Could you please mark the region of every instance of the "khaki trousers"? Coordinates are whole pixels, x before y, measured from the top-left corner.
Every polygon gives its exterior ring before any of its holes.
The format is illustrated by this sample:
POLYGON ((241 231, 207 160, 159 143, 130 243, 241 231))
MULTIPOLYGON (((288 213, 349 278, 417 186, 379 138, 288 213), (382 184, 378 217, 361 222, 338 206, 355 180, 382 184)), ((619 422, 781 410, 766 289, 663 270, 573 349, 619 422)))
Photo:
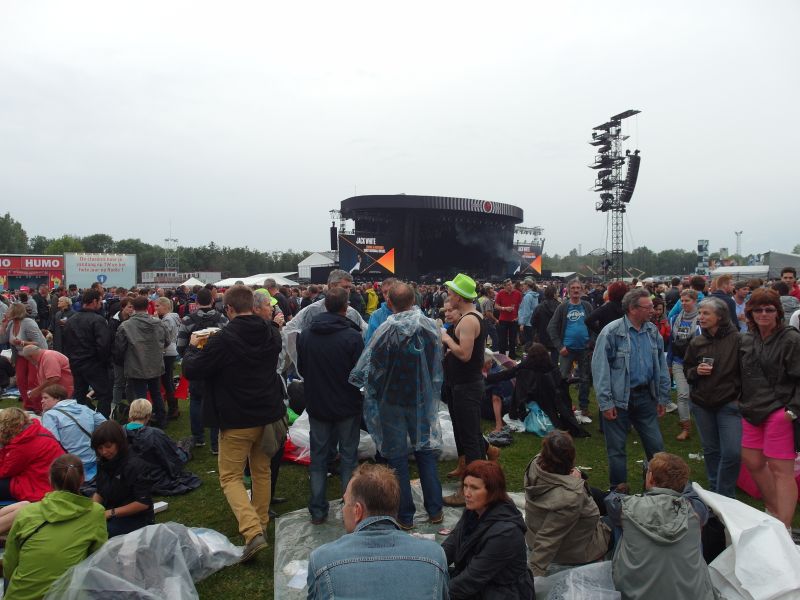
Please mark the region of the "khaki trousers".
POLYGON ((261 440, 264 426, 249 428, 220 430, 218 463, 220 484, 228 502, 238 522, 240 533, 247 543, 266 528, 269 522, 269 505, 271 497, 271 482, 270 459, 261 449, 261 440), (248 498, 243 478, 248 458, 252 484, 252 499, 248 498))

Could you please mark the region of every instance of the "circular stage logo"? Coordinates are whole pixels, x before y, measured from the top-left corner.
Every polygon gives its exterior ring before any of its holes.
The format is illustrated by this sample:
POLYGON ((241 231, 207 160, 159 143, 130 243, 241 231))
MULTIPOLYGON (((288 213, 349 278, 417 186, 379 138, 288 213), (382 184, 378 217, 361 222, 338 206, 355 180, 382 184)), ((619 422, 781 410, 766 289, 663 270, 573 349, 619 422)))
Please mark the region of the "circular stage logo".
POLYGON ((493 203, 489 201, 484 201, 482 206, 485 213, 492 213, 494 209, 493 203))

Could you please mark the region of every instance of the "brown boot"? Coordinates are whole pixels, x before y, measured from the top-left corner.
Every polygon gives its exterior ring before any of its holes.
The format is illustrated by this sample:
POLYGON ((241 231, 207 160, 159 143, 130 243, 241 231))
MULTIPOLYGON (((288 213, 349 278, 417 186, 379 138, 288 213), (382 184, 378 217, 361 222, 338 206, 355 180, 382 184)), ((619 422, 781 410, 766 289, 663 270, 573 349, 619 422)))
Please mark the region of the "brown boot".
POLYGON ((465 461, 465 456, 461 455, 463 456, 459 456, 457 468, 446 475, 447 478, 452 479, 460 480, 462 477, 466 466, 465 461))
POLYGON ((680 421, 681 431, 676 437, 676 440, 681 441, 686 441, 690 436, 691 420, 680 421))
POLYGON ((454 507, 458 507, 465 506, 465 500, 462 489, 460 488, 453 494, 449 495, 442 498, 444 504, 448 506, 454 507))
POLYGON ((499 460, 500 452, 500 448, 496 447, 492 445, 489 445, 486 452, 488 461, 496 462, 499 460))

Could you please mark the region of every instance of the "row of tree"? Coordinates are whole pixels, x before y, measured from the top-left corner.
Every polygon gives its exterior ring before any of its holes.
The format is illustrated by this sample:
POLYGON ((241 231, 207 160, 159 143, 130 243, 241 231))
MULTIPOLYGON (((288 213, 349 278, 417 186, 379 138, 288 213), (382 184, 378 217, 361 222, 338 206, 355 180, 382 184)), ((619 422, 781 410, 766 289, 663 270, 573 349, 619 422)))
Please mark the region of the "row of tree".
MULTIPOLYGON (((162 246, 150 244, 134 238, 115 241, 111 236, 99 233, 83 237, 64 235, 58 238, 39 236, 29 238, 22 226, 7 213, 0 220, 0 253, 61 254, 65 252, 94 252, 136 254, 139 272, 162 269, 165 262, 165 250, 162 246)), ((245 247, 219 246, 212 242, 204 246, 177 248, 177 254, 181 272, 208 271, 221 271, 224 277, 267 272, 295 272, 298 263, 310 254, 306 251, 263 252, 245 247)), ((624 264, 630 276, 683 275, 695 272, 697 264, 696 252, 677 249, 668 249, 657 253, 644 246, 624 254, 624 264)), ((543 267, 554 272, 577 272, 587 275, 601 272, 602 257, 580 254, 574 249, 566 256, 543 254, 543 267)), ((745 257, 729 256, 740 265, 746 264, 745 257)), ((719 254, 710 254, 711 261, 719 258, 719 254)), ((800 254, 800 243, 792 251, 800 254)))
MULTIPOLYGON (((6 213, 0 220, 0 254, 62 254, 66 252, 136 254, 138 272, 164 269, 165 260, 165 248, 159 245, 149 244, 137 238, 114 240, 111 236, 99 233, 83 237, 67 235, 56 238, 37 236, 29 238, 22 225, 6 213)), ((275 272, 295 272, 298 264, 311 253, 304 251, 264 252, 246 247, 235 247, 219 246, 212 242, 204 246, 194 247, 178 247, 176 251, 180 272, 220 271, 223 277, 275 272)))

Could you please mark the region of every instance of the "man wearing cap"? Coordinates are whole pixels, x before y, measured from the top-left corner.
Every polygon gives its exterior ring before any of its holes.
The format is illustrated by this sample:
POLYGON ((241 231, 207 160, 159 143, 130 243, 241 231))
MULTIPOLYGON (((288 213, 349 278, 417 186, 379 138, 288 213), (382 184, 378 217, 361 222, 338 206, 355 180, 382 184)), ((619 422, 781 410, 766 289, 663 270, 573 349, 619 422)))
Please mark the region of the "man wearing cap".
MULTIPOLYGON (((448 288, 448 300, 452 308, 460 312, 461 316, 451 334, 443 333, 442 340, 447 350, 444 361, 445 377, 449 387, 448 393, 452 395, 453 414, 451 415, 457 446, 464 455, 466 465, 473 461, 485 458, 481 429, 481 405, 484 394, 483 368, 486 334, 486 322, 473 303, 476 295, 474 279, 460 273, 452 280, 445 283, 448 288)), ((463 496, 460 491, 444 499, 445 503, 451 505, 463 505, 463 496)))
POLYGON ((73 394, 73 378, 68 357, 54 350, 44 350, 35 345, 28 345, 20 352, 21 356, 28 360, 37 370, 37 386, 29 391, 28 395, 34 406, 34 412, 41 413, 41 391, 49 385, 56 384, 61 385, 66 389, 67 397, 71 398, 73 394))
POLYGON ((503 284, 503 289, 498 292, 495 299, 495 306, 499 311, 499 323, 497 328, 499 336, 499 352, 507 355, 512 359, 516 359, 516 351, 518 323, 518 312, 523 299, 522 294, 519 290, 515 289, 513 283, 510 279, 506 279, 503 284))

